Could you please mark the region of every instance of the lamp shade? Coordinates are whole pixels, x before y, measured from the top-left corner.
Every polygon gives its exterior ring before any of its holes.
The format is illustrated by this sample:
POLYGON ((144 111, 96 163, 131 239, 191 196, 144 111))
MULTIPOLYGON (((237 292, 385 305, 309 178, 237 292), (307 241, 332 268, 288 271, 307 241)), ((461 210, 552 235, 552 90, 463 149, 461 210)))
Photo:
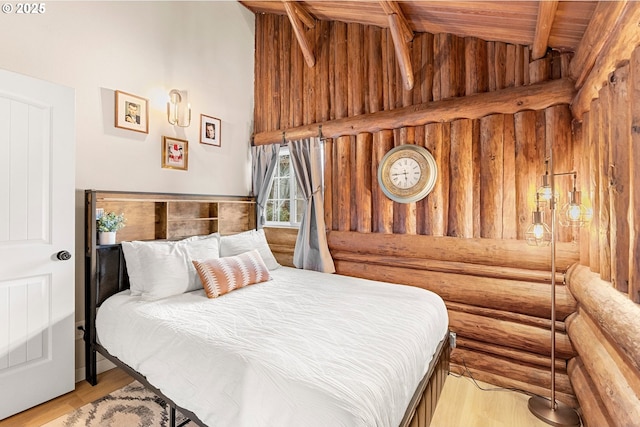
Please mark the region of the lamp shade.
POLYGON ((551 241, 552 234, 550 229, 544 221, 544 212, 537 210, 533 212, 533 220, 525 232, 525 238, 528 244, 532 246, 548 246, 551 241))
POLYGON ((559 213, 559 222, 562 226, 579 227, 585 226, 590 220, 590 211, 580 202, 581 198, 581 192, 574 189, 568 193, 568 201, 562 208, 559 213))

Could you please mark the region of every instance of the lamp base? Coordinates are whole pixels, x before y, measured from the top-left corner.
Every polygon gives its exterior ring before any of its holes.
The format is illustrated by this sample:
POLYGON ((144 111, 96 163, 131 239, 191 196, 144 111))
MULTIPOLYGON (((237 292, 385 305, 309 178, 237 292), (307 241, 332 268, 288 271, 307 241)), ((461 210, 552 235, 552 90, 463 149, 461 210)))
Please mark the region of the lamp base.
POLYGON ((580 418, 574 409, 560 402, 556 402, 556 407, 552 410, 550 400, 537 396, 529 398, 528 406, 529 410, 538 418, 548 424, 558 427, 580 427, 581 423, 580 418))

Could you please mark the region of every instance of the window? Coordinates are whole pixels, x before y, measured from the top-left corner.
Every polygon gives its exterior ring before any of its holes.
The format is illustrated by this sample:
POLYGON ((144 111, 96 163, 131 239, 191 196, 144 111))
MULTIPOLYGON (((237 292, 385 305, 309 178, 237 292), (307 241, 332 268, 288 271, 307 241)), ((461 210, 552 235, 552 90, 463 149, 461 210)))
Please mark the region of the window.
POLYGON ((282 147, 279 153, 279 162, 275 170, 268 199, 266 205, 265 213, 266 217, 266 225, 284 225, 299 226, 301 222, 305 206, 305 200, 296 179, 288 148, 282 147))

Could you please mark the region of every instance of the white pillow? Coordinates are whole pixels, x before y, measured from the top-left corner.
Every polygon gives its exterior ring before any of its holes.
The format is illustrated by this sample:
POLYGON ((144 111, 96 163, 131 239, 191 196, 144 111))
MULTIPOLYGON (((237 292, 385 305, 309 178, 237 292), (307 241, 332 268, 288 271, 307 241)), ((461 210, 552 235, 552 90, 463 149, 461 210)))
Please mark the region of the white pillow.
POLYGON ((122 247, 125 257, 132 295, 139 295, 146 300, 153 300, 203 288, 192 261, 219 258, 219 244, 217 238, 205 238, 196 240, 184 240, 175 242, 167 241, 154 241, 146 242, 140 241, 122 242, 122 247))
POLYGON ((225 236, 221 236, 220 241, 220 257, 235 256, 252 250, 257 249, 265 264, 269 270, 277 269, 280 265, 275 258, 267 242, 263 229, 252 230, 232 235, 225 236))

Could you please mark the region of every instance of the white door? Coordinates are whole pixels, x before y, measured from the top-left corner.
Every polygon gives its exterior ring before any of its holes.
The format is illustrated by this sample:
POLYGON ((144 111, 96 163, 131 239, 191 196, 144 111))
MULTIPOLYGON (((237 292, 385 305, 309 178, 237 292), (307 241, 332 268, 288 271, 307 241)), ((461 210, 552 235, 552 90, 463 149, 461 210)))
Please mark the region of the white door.
POLYGON ((75 168, 75 90, 0 69, 0 420, 74 389, 74 258, 60 261, 56 255, 63 250, 74 256, 75 168))

